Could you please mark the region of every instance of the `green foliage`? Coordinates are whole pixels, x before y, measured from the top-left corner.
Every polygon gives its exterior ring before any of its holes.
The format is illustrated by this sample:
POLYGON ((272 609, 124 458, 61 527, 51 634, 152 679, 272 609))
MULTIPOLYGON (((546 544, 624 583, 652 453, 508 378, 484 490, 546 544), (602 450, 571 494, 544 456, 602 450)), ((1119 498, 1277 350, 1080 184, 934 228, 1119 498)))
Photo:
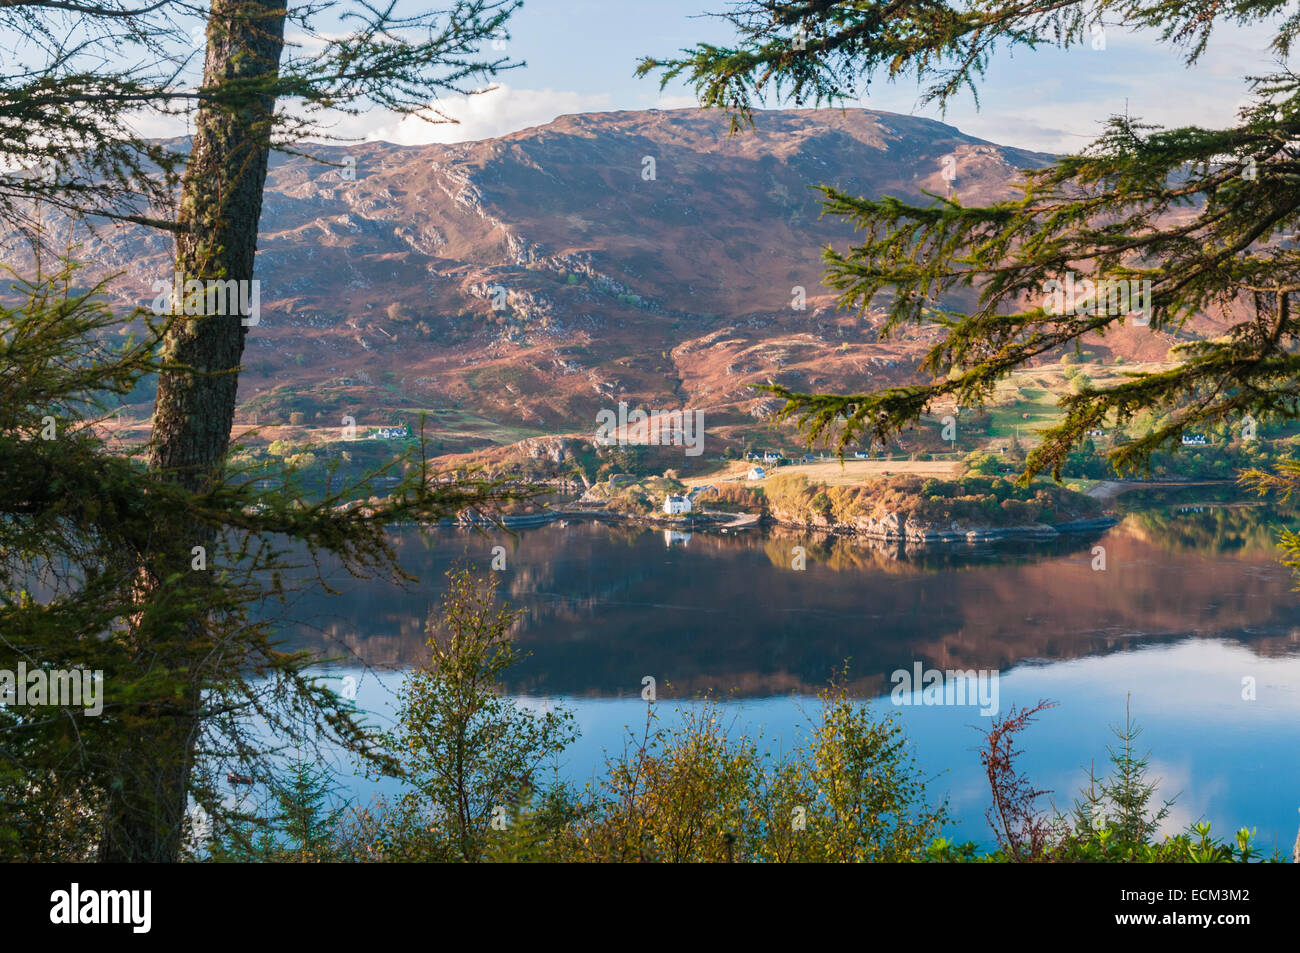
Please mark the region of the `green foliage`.
POLYGON ((1018 769, 1015 739, 1039 714, 1055 705, 1042 700, 1032 709, 1013 710, 995 719, 980 755, 989 779, 993 803, 988 815, 1000 848, 986 858, 948 844, 932 846, 934 860, 963 861, 983 859, 1040 862, 1122 862, 1135 863, 1210 862, 1248 862, 1262 858, 1252 843, 1253 832, 1241 829, 1230 844, 1211 837, 1209 823, 1194 823, 1186 833, 1161 836, 1158 831, 1174 801, 1170 800, 1153 809, 1152 802, 1158 783, 1147 779, 1148 757, 1135 754, 1134 743, 1141 732, 1127 711, 1124 724, 1114 729, 1121 746, 1107 748, 1113 772, 1101 780, 1089 769, 1086 788, 1075 802, 1071 817, 1043 811, 1037 805, 1038 799, 1051 792, 1036 790, 1018 769))
POLYGON ((353 708, 310 674, 311 653, 285 651, 279 631, 290 595, 313 579, 287 571, 329 555, 358 577, 405 578, 386 527, 399 520, 438 520, 473 505, 491 509, 522 494, 472 477, 443 481, 429 469, 418 447, 399 463, 407 469, 391 496, 364 509, 343 507, 373 475, 345 480, 308 499, 290 471, 277 470, 279 490, 259 491, 250 473, 232 464, 197 491, 159 478, 134 457, 108 446, 96 424, 112 410, 106 404, 158 369, 159 326, 148 336, 110 348, 108 332, 137 316, 116 317, 103 305, 100 287, 72 294, 72 268, 15 287, 24 298, 17 307, 0 306, 0 633, 0 667, 102 670, 102 713, 86 714, 84 706, 0 708, 0 857, 80 861, 102 855, 108 819, 131 821, 113 828, 148 832, 144 844, 112 844, 113 850, 149 850, 153 860, 175 859, 186 826, 185 801, 155 797, 156 788, 133 786, 141 775, 179 777, 179 789, 218 826, 238 815, 225 801, 219 779, 230 771, 262 777, 274 773, 276 751, 288 745, 307 751, 323 741, 382 764, 385 757, 353 708), (193 719, 193 735, 179 748, 173 727, 182 714, 193 719), (144 590, 142 573, 159 583, 144 590))
MULTIPOLYGON (((1241 485, 1255 490, 1261 496, 1272 493, 1283 503, 1291 502, 1300 490, 1300 460, 1287 460, 1281 462, 1273 473, 1253 468, 1242 472, 1239 478, 1241 485)), ((1290 528, 1283 528, 1278 535, 1278 541, 1284 555, 1281 561, 1300 577, 1300 534, 1290 528)))
POLYGON ((580 789, 571 784, 538 785, 537 769, 574 739, 567 714, 522 712, 501 693, 500 676, 517 657, 507 636, 515 614, 494 604, 494 585, 456 569, 439 624, 430 626, 433 665, 414 674, 402 689, 399 728, 389 736, 395 763, 413 789, 396 804, 382 802, 349 815, 326 803, 323 781, 310 773, 281 787, 301 800, 301 809, 281 808, 283 837, 263 836, 265 858, 298 851, 308 859, 395 861, 584 862, 1246 862, 1262 858, 1244 829, 1228 844, 1211 836, 1209 824, 1196 824, 1186 833, 1161 837, 1157 830, 1169 807, 1151 808, 1155 784, 1146 779, 1147 759, 1133 753, 1138 731, 1130 718, 1118 732, 1120 746, 1109 749, 1114 773, 1102 781, 1089 774, 1088 789, 1076 803, 1075 822, 1037 807, 1040 792, 1018 771, 1016 737, 1051 702, 996 718, 980 756, 987 770, 994 807, 988 812, 1000 845, 991 852, 940 835, 949 817, 946 803, 933 803, 923 773, 895 715, 878 716, 834 682, 820 694, 820 709, 809 714, 807 741, 780 755, 732 729, 712 699, 675 710, 675 725, 664 725, 656 701, 647 705, 644 729, 627 733, 623 751, 607 755, 602 775, 580 789), (321 837, 328 823, 336 824, 332 843, 321 837))
POLYGON ((575 738, 571 713, 559 709, 536 715, 521 708, 500 692, 499 676, 519 658, 510 633, 521 613, 496 604, 497 574, 481 579, 465 567, 448 572, 449 586, 438 617, 428 620, 430 662, 408 675, 398 693, 397 728, 386 737, 390 747, 401 760, 401 775, 412 790, 402 796, 389 832, 390 842, 398 852, 418 852, 422 857, 476 861, 484 854, 494 818, 501 822, 532 799, 543 762, 559 754, 575 738))
POLYGON ((1158 785, 1145 779, 1150 757, 1136 755, 1134 745, 1141 732, 1127 712, 1125 723, 1113 729, 1120 742, 1120 748, 1107 748, 1113 774, 1098 780, 1090 770, 1087 790, 1082 799, 1076 801, 1074 811, 1075 834, 1082 835, 1105 828, 1109 830, 1108 838, 1116 848, 1133 848, 1146 843, 1155 835, 1161 823, 1168 815, 1172 801, 1167 801, 1155 811, 1149 806, 1158 785))
POLYGON ((348 859, 338 836, 350 815, 349 804, 339 796, 334 779, 327 768, 305 761, 295 761, 279 774, 273 774, 267 784, 269 797, 261 814, 225 818, 207 842, 196 837, 194 858, 219 862, 261 862, 284 863, 326 862, 348 859))
POLYGON ((587 791, 569 843, 577 859, 617 861, 707 862, 727 861, 752 849, 759 836, 755 796, 761 784, 761 760, 753 741, 730 739, 716 707, 708 705, 681 713, 681 727, 662 728, 652 705, 648 707, 643 735, 629 737, 623 756, 610 758, 597 789, 587 791))
POLYGON ((852 702, 843 691, 833 686, 822 694, 822 721, 815 727, 808 754, 810 791, 816 795, 809 813, 813 818, 809 859, 845 862, 879 862, 923 859, 926 844, 936 836, 947 817, 946 806, 926 806, 926 785, 896 716, 873 717, 866 705, 852 702))
POLYGON ((581 801, 572 832, 573 859, 609 861, 718 862, 775 861, 833 862, 918 860, 946 817, 945 807, 927 805, 925 784, 901 730, 892 718, 876 719, 865 705, 851 701, 834 686, 822 694, 820 714, 812 716, 810 743, 787 759, 760 753, 754 739, 732 737, 712 702, 679 712, 680 726, 664 729, 651 706, 643 734, 631 737, 623 755, 608 759, 604 780, 581 801))
POLYGON ((997 474, 1000 464, 998 457, 989 453, 976 451, 968 454, 964 461, 965 473, 973 475, 991 476, 997 474))

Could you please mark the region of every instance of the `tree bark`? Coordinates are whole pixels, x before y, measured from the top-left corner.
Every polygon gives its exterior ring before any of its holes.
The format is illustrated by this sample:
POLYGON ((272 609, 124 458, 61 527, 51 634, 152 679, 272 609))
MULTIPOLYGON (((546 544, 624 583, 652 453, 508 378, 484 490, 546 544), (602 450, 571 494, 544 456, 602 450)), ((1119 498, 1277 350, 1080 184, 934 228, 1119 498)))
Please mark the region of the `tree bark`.
MULTIPOLYGON (((252 282, 258 231, 276 98, 269 85, 278 76, 284 43, 285 0, 211 0, 202 96, 179 203, 176 269, 182 280, 252 282)), ((163 635, 162 646, 134 645, 141 665, 163 665, 187 676, 182 697, 159 698, 145 707, 131 732, 107 797, 100 857, 101 861, 174 862, 180 853, 196 742, 201 732, 202 681, 197 666, 203 654, 202 620, 197 618, 189 632, 163 635)), ((197 491, 219 474, 229 443, 245 336, 244 311, 231 314, 203 313, 178 319, 163 341, 164 356, 175 367, 160 374, 154 413, 149 465, 162 477, 197 491)), ((190 572, 189 546, 212 544, 213 538, 198 527, 169 527, 166 551, 146 555, 140 598, 148 599, 170 572, 190 572)), ((216 302, 204 296, 202 305, 209 308, 216 302)))
MULTIPOLYGON (((286 13, 283 0, 212 0, 204 88, 214 96, 198 112, 192 150, 183 183, 178 221, 177 270, 183 279, 252 281, 259 223, 268 164, 275 97, 261 85, 278 74, 286 13)), ((165 340, 165 357, 193 369, 160 374, 154 417, 150 465, 191 487, 201 486, 215 472, 228 446, 235 406, 238 372, 247 330, 238 315, 215 315, 179 322, 165 340)))

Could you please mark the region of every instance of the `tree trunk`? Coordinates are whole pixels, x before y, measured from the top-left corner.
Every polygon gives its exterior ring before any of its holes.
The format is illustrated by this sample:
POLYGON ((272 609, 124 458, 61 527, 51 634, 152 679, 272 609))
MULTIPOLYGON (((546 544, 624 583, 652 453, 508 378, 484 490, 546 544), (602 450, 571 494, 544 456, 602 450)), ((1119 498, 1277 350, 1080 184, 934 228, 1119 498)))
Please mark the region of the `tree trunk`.
MULTIPOLYGON (((278 74, 283 38, 285 11, 283 0, 212 0, 204 88, 214 95, 198 112, 192 150, 182 188, 176 269, 183 279, 252 281, 275 98, 256 84, 278 74)), ((237 376, 247 330, 239 315, 211 315, 178 323, 165 340, 165 357, 194 369, 160 374, 154 417, 150 465, 193 487, 201 486, 214 472, 228 446, 235 405, 237 376)))
MULTIPOLYGON (((267 84, 277 76, 284 43, 285 0, 211 0, 203 91, 180 201, 176 270, 181 280, 239 282, 236 300, 249 303, 258 228, 269 156, 275 97, 267 84)), ((124 749, 108 795, 100 857, 104 861, 171 862, 179 858, 195 744, 201 729, 197 712, 202 699, 202 683, 196 666, 203 653, 202 620, 196 620, 192 632, 163 637, 164 646, 135 645, 140 664, 163 665, 188 676, 182 697, 159 698, 144 708, 124 749)), ((149 465, 163 477, 197 490, 218 475, 230 439, 246 326, 244 309, 214 313, 232 297, 226 294, 187 300, 190 316, 177 321, 163 342, 167 363, 184 366, 159 374, 149 465)), ((145 557, 141 599, 148 599, 170 572, 190 572, 189 545, 210 545, 214 540, 198 527, 176 527, 167 534, 188 543, 145 557)))

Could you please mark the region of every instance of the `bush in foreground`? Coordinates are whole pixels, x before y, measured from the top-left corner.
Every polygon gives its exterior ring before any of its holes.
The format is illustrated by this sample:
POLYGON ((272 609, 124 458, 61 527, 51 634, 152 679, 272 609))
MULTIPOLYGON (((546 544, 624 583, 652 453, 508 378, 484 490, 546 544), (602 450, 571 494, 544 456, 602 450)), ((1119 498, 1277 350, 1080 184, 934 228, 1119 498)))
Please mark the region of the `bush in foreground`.
POLYGON ((622 752, 608 755, 601 775, 580 788, 544 771, 575 737, 571 715, 563 710, 527 712, 505 695, 499 678, 518 657, 509 634, 519 614, 495 603, 495 576, 483 580, 460 568, 449 574, 452 583, 441 614, 429 620, 430 664, 410 674, 399 696, 397 728, 384 736, 408 786, 402 798, 344 810, 328 798, 323 773, 314 780, 298 766, 289 783, 279 785, 260 836, 239 839, 256 847, 231 854, 218 837, 208 852, 213 859, 360 861, 750 862, 1241 862, 1263 859, 1246 830, 1223 842, 1202 822, 1175 836, 1159 833, 1171 803, 1154 804, 1156 784, 1147 777, 1148 760, 1134 748, 1139 731, 1130 717, 1115 732, 1120 743, 1109 750, 1110 775, 1090 778, 1069 816, 1038 806, 1043 796, 1019 770, 1016 738, 1051 702, 995 717, 980 754, 993 802, 987 815, 998 845, 990 851, 940 835, 949 817, 946 803, 935 799, 896 717, 878 715, 832 682, 809 717, 809 741, 786 756, 766 752, 758 739, 735 733, 714 702, 679 709, 677 725, 666 726, 651 701, 642 730, 628 733, 622 752))

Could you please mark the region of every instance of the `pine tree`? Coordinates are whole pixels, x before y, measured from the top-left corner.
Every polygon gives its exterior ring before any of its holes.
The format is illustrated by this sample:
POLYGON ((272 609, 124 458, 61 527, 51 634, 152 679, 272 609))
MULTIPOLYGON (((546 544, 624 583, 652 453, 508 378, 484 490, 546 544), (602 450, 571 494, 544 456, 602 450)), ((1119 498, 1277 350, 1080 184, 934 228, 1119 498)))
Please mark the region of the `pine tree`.
MULTIPOLYGON (((1129 115, 1111 117, 1102 136, 1083 151, 1022 174, 1019 198, 978 207, 937 194, 922 202, 859 196, 822 186, 825 208, 858 228, 860 242, 826 252, 827 280, 844 308, 864 312, 881 297, 887 301, 886 336, 908 325, 934 325, 940 333, 920 366, 932 381, 865 394, 817 395, 769 385, 806 429, 809 440, 834 439, 841 450, 857 439, 887 440, 942 398, 969 406, 990 397, 998 381, 1025 364, 1141 319, 1152 333, 1174 333, 1203 311, 1230 319, 1226 334, 1181 345, 1181 365, 1060 397, 1065 416, 1027 457, 1025 478, 1048 468, 1057 477, 1072 446, 1091 428, 1127 422, 1147 407, 1170 413, 1167 423, 1108 452, 1119 470, 1144 466, 1156 450, 1175 447, 1184 430, 1221 422, 1236 426, 1247 413, 1261 421, 1300 416, 1300 358, 1293 300, 1300 287, 1300 256, 1289 240, 1300 225, 1300 193, 1293 184, 1300 125, 1300 76, 1280 72, 1253 79, 1253 98, 1229 128, 1158 128, 1129 115), (1095 282, 1071 307, 1061 307, 1051 283, 1075 279, 1095 282), (1141 309, 1123 305, 1118 283, 1150 292, 1141 309), (973 290, 974 307, 953 307, 953 301, 973 290)), ((883 4, 874 0, 744 0, 722 16, 738 33, 735 45, 700 44, 675 58, 642 60, 638 72, 692 81, 702 105, 726 109, 738 130, 752 120, 754 103, 766 96, 800 105, 844 102, 864 92, 871 79, 911 75, 927 83, 926 100, 943 103, 976 84, 996 49, 1088 43, 1109 14, 1130 27, 1151 27, 1195 63, 1219 23, 1258 24, 1274 18, 1278 6, 1266 0, 1244 0, 1229 7, 1200 0, 1171 5, 1156 0, 1081 2, 883 4)), ((1272 49, 1285 56, 1300 31, 1300 19, 1286 18, 1276 25, 1272 49)))
MULTIPOLYGON (((166 229, 177 238, 177 269, 185 281, 252 282, 265 174, 272 147, 287 148, 320 129, 321 117, 374 107, 439 119, 431 102, 439 92, 470 90, 513 64, 505 57, 479 52, 489 40, 501 37, 518 0, 456 0, 447 8, 399 16, 391 5, 352 10, 346 21, 356 28, 338 35, 334 3, 289 6, 279 0, 215 0, 207 13, 169 0, 141 7, 20 0, 0 10, 0 21, 37 40, 34 68, 0 84, 0 125, 17 121, 0 152, 6 168, 26 164, 32 171, 0 180, 0 211, 11 209, 38 250, 49 236, 40 212, 47 205, 74 215, 100 214, 166 229), (195 134, 187 154, 164 153, 129 130, 133 110, 179 111, 196 103, 195 134), (168 44, 181 40, 197 16, 204 29, 202 79, 191 89, 168 44), (117 59, 87 59, 59 36, 70 29, 108 37, 120 48, 117 59), (283 55, 286 23, 321 41, 309 51, 283 55), (141 203, 168 204, 181 167, 185 169, 174 218, 141 210, 141 203)), ((172 582, 193 577, 190 552, 213 548, 228 526, 223 519, 178 508, 153 533, 124 551, 138 558, 127 642, 134 659, 152 659, 166 676, 143 706, 151 715, 133 719, 104 793, 101 860, 169 861, 179 854, 211 687, 204 667, 230 636, 222 610, 237 616, 251 590, 228 589, 208 596, 172 582)), ((227 492, 225 468, 248 314, 211 313, 214 302, 200 297, 160 330, 162 349, 149 462, 159 480, 193 496, 227 492)), ((385 547, 359 519, 355 531, 334 525, 331 537, 312 542, 355 556, 354 547, 385 547)), ((444 493, 409 485, 405 506, 424 511, 444 493)), ((468 484, 451 495, 481 500, 484 486, 468 484)), ((191 57, 194 44, 185 43, 181 60, 191 57)))
POLYGON ((364 474, 309 497, 291 480, 275 491, 258 491, 252 474, 233 468, 195 490, 165 479, 110 441, 101 425, 120 399, 161 368, 158 345, 168 325, 147 315, 115 315, 103 303, 103 285, 76 289, 76 270, 68 266, 11 288, 20 304, 0 304, 0 669, 102 670, 99 713, 76 704, 0 707, 0 858, 172 860, 179 856, 192 807, 201 807, 218 826, 230 812, 220 783, 228 771, 264 776, 273 771, 276 748, 333 744, 383 768, 394 766, 355 709, 311 673, 313 654, 283 650, 284 603, 300 586, 325 583, 317 576, 291 581, 290 568, 328 556, 361 577, 405 578, 386 528, 395 522, 442 520, 469 505, 489 510, 518 495, 480 479, 436 481, 419 446, 405 462, 407 472, 388 500, 345 509, 374 475, 364 474), (116 332, 143 320, 149 333, 123 339, 116 332), (141 566, 163 584, 143 587, 141 566), (195 538, 211 541, 205 552, 195 553, 195 538))
POLYGON ((1108 755, 1112 768, 1108 777, 1098 779, 1090 769, 1088 790, 1082 801, 1076 801, 1074 812, 1075 830, 1079 835, 1088 835, 1103 827, 1109 828, 1116 842, 1123 848, 1130 850, 1149 844, 1168 815, 1173 802, 1166 799, 1158 809, 1151 804, 1158 787, 1158 782, 1147 780, 1150 755, 1139 755, 1134 746, 1141 733, 1126 704, 1125 723, 1112 729, 1119 742, 1119 746, 1108 746, 1108 755))

